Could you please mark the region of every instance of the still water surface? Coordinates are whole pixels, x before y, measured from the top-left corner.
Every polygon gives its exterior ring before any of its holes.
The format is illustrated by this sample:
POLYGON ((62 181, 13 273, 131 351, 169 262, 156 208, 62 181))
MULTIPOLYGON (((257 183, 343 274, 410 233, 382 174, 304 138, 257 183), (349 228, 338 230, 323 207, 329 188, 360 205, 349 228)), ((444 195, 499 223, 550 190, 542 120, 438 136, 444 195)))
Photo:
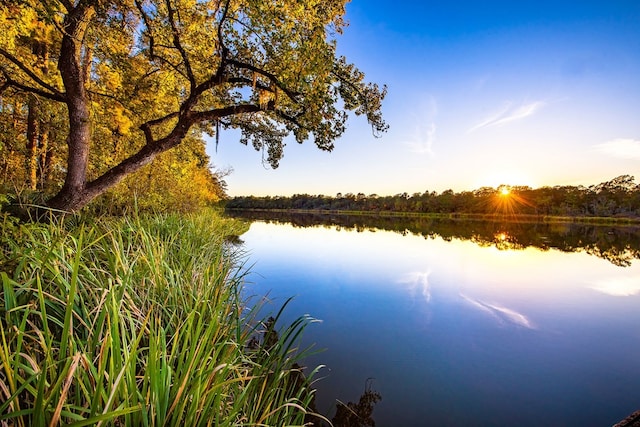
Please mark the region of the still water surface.
POLYGON ((640 407, 640 262, 632 256, 623 263, 583 251, 569 252, 547 247, 524 246, 500 244, 511 239, 497 228, 495 245, 478 239, 442 238, 439 234, 420 235, 363 227, 356 231, 337 226, 302 227, 284 223, 256 221, 242 237, 252 266, 246 291, 253 295, 269 295, 274 313, 289 296, 296 296, 285 312, 288 321, 306 313, 322 321, 307 328, 303 343, 327 350, 306 360, 309 366, 324 365, 318 387, 317 409, 331 417, 335 411, 335 401, 357 401, 369 377, 382 398, 373 411, 377 426, 610 426, 640 407))

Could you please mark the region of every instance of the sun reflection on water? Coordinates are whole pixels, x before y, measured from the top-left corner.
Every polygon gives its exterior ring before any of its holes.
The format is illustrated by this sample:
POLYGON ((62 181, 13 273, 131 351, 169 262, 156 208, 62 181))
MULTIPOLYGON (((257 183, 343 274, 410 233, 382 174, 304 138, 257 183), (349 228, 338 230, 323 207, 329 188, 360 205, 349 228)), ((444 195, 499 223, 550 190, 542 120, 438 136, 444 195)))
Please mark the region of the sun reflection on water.
POLYGON ((516 237, 512 235, 505 231, 498 231, 494 236, 494 243, 496 248, 500 250, 516 250, 523 249, 523 246, 518 242, 516 237))

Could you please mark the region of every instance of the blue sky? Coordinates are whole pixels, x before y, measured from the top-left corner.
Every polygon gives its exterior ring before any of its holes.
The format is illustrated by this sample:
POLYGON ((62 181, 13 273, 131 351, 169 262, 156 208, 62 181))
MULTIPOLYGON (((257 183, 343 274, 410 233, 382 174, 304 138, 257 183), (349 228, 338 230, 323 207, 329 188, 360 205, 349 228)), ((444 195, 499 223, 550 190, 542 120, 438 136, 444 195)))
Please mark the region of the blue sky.
POLYGON ((391 129, 381 138, 374 138, 366 120, 352 116, 347 131, 330 154, 318 150, 310 140, 301 145, 288 141, 279 169, 268 169, 262 164, 261 153, 240 144, 234 133, 222 133, 217 151, 209 143, 209 151, 216 166, 234 168, 227 180, 229 195, 269 195, 358 193, 386 195, 451 189, 461 191, 502 184, 531 186, 596 184, 623 174, 633 174, 640 182, 640 2, 636 0, 582 1, 408 1, 352 0, 346 7, 349 26, 338 40, 338 50, 367 74, 367 80, 388 85, 388 94, 382 109, 391 129))

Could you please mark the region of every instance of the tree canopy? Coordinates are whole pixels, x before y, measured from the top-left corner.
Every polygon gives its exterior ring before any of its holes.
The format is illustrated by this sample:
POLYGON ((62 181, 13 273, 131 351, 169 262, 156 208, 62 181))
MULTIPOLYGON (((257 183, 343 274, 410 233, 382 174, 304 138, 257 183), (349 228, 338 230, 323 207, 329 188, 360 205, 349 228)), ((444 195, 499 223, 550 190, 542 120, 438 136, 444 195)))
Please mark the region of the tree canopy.
POLYGON ((275 168, 281 160, 286 137, 291 135, 300 143, 310 138, 322 150, 332 150, 335 140, 344 132, 349 112, 365 116, 376 135, 388 129, 381 115, 381 104, 387 89, 366 81, 363 73, 336 52, 336 38, 344 29, 345 0, 79 0, 6 0, 0 8, 0 92, 5 114, 26 110, 33 114, 33 126, 25 125, 26 144, 36 154, 24 166, 28 180, 37 180, 37 167, 46 168, 47 137, 37 135, 55 135, 59 143, 53 155, 67 160, 62 167, 47 172, 60 176, 55 196, 46 202, 52 208, 75 211, 173 147, 207 134, 218 138, 222 129, 241 129, 241 142, 264 152, 267 162, 275 168), (37 125, 58 131, 37 131, 37 125))

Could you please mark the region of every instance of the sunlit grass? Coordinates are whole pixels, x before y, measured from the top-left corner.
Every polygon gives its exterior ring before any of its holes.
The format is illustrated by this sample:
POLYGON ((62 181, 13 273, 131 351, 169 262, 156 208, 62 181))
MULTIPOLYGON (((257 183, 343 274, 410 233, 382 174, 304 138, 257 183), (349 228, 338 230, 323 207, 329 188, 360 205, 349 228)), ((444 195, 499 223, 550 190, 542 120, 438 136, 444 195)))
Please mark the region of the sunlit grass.
POLYGON ((310 320, 304 317, 278 332, 272 343, 249 346, 265 327, 241 299, 244 257, 239 249, 225 242, 225 236, 242 234, 247 225, 203 214, 189 217, 167 215, 91 222, 77 219, 65 223, 20 225, 3 216, 0 233, 0 275, 2 291, 0 302, 0 425, 27 426, 66 425, 196 426, 201 425, 304 425, 314 395, 309 383, 313 373, 300 374, 300 360, 306 353, 297 349, 298 338, 310 320))

